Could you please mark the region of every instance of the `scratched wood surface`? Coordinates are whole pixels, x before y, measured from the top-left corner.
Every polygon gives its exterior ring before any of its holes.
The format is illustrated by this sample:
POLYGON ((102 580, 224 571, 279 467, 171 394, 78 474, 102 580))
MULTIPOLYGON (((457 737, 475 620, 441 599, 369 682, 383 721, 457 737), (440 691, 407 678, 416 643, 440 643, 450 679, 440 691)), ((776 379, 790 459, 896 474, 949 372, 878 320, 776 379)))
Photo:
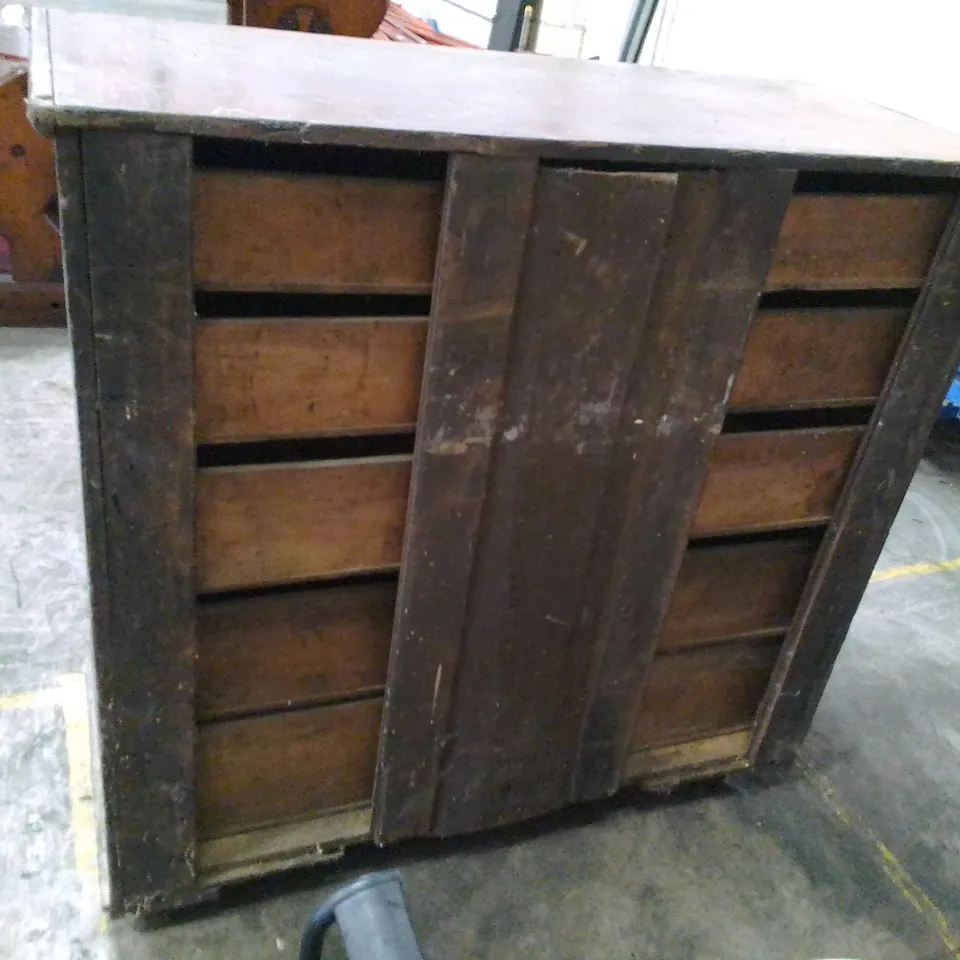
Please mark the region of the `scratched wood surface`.
POLYGON ((277 31, 246 31, 208 25, 52 11, 36 11, 32 27, 32 118, 43 127, 97 123, 149 125, 161 130, 306 143, 317 142, 432 150, 486 151, 495 139, 498 153, 696 164, 729 162, 733 154, 738 165, 939 172, 955 177, 960 171, 960 137, 892 111, 797 82, 728 77, 555 58, 396 44, 277 31))

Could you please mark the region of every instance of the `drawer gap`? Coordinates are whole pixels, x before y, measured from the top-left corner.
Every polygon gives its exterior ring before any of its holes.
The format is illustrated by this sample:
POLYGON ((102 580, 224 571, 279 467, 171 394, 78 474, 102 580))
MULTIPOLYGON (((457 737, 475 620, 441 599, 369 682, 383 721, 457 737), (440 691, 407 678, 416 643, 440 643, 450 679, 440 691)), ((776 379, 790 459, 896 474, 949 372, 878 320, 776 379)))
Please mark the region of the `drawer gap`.
POLYGON ((724 420, 722 432, 726 434, 732 434, 792 430, 857 427, 867 426, 873 413, 873 406, 843 406, 822 408, 728 413, 724 420))
POLYGON ((271 143, 210 138, 195 138, 194 143, 194 166, 198 169, 236 170, 325 175, 340 175, 417 180, 443 180, 446 172, 446 154, 438 152, 362 148, 345 146, 271 143))
POLYGON ((231 319, 276 317, 285 318, 301 317, 310 318, 411 317, 428 317, 431 310, 431 298, 429 294, 321 293, 226 291, 198 291, 194 293, 195 311, 199 319, 227 318, 231 319))
POLYGON ((897 194, 948 194, 957 192, 956 183, 948 178, 938 177, 906 176, 899 174, 854 174, 835 171, 800 171, 796 178, 794 192, 823 194, 828 193, 897 194))
POLYGON ((200 728, 207 728, 237 720, 276 716, 318 707, 334 707, 348 705, 369 700, 381 699, 385 691, 385 684, 381 684, 343 694, 324 697, 291 698, 283 702, 254 709, 225 709, 215 716, 207 718, 200 716, 197 723, 200 728))
POLYGON ((305 438, 233 443, 204 444, 197 447, 197 468, 209 468, 266 464, 275 464, 412 455, 415 437, 412 427, 409 432, 381 435, 366 435, 335 437, 305 438))
POLYGON ((792 289, 770 291, 763 294, 759 302, 759 310, 820 309, 891 308, 910 309, 914 306, 918 292, 916 288, 893 288, 889 289, 870 289, 814 290, 792 289))
POLYGON ((398 577, 398 570, 388 571, 379 570, 320 580, 252 587, 205 593, 196 599, 201 613, 205 604, 213 604, 221 600, 243 600, 289 594, 292 602, 296 602, 296 594, 306 595, 318 589, 334 589, 341 586, 362 586, 368 584, 390 584, 395 594, 398 577))

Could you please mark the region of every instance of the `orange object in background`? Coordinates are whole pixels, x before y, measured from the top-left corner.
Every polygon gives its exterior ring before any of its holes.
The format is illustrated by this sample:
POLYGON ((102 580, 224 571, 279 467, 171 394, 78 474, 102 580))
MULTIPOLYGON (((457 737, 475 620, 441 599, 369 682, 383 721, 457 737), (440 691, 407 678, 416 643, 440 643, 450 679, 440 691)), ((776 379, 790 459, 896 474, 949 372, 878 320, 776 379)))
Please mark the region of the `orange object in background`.
POLYGON ((370 37, 377 30, 387 10, 387 0, 229 0, 230 24, 357 37, 370 37))

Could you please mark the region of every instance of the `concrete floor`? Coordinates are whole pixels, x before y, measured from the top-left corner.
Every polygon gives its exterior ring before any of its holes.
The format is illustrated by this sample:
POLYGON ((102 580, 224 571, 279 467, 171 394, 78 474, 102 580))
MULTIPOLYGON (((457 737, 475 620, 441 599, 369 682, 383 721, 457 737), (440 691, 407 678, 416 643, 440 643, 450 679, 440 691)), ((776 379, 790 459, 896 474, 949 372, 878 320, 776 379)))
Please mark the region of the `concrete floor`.
POLYGON ((414 922, 430 959, 549 957, 553 960, 754 960, 833 957, 922 960, 960 956, 960 565, 942 563, 960 557, 960 474, 943 463, 926 461, 915 480, 827 691, 801 763, 784 783, 764 787, 750 781, 685 789, 669 797, 633 795, 483 838, 406 846, 387 856, 370 849, 356 852, 335 867, 301 871, 226 892, 219 902, 158 925, 106 920, 99 911, 83 693, 80 687, 89 633, 70 356, 65 332, 0 329, 0 957, 21 960, 241 960, 296 956, 299 930, 314 903, 358 872, 391 863, 402 865, 414 922))

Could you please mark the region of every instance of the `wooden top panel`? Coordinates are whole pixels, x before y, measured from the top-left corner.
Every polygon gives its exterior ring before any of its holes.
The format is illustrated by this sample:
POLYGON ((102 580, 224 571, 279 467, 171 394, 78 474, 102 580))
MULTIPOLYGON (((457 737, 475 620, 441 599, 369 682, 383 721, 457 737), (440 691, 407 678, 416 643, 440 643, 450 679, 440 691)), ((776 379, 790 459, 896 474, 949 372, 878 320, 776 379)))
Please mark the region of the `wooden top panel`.
POLYGON ((490 52, 370 42, 366 40, 195 23, 37 10, 33 20, 30 107, 32 120, 46 133, 55 127, 149 127, 163 131, 272 140, 571 157, 603 157, 650 162, 731 163, 780 162, 788 166, 960 174, 960 137, 897 113, 802 84, 490 52))

